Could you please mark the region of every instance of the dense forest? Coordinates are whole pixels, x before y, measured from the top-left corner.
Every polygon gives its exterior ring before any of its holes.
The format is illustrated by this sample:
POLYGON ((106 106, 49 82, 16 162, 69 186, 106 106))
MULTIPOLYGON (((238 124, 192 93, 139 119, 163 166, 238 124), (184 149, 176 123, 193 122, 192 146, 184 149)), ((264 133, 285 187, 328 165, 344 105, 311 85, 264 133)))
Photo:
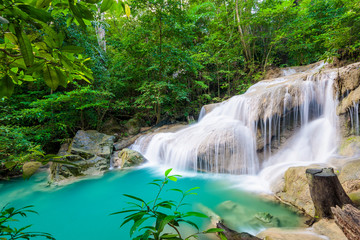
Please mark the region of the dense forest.
POLYGON ((94 129, 105 132, 116 125, 119 134, 126 135, 125 124, 130 123, 145 127, 167 122, 184 121, 189 117, 196 117, 202 105, 222 101, 234 95, 243 93, 250 86, 263 78, 269 69, 277 67, 304 65, 322 60, 329 61, 357 61, 359 57, 360 37, 360 2, 356 0, 150 0, 117 1, 112 0, 0 0, 0 153, 1 173, 8 169, 21 169, 22 163, 37 158, 47 159, 45 153, 56 153, 60 145, 80 129, 94 129))

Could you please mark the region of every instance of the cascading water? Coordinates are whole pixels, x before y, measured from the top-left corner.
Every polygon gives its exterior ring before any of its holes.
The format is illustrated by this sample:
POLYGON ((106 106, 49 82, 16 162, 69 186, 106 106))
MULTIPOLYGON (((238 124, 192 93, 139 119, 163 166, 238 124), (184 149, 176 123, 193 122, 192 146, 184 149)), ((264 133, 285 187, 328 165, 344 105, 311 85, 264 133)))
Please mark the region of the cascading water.
POLYGON ((258 175, 268 180, 272 180, 278 174, 282 174, 290 165, 303 165, 315 162, 325 162, 336 149, 337 137, 337 127, 336 102, 333 93, 333 83, 337 76, 336 71, 321 70, 323 63, 312 69, 302 72, 287 70, 281 78, 262 81, 250 87, 245 94, 236 96, 220 104, 209 113, 203 108, 199 122, 177 132, 171 133, 162 133, 143 137, 133 145, 133 148, 141 152, 150 162, 167 165, 179 169, 191 169, 219 173, 243 174, 258 175))

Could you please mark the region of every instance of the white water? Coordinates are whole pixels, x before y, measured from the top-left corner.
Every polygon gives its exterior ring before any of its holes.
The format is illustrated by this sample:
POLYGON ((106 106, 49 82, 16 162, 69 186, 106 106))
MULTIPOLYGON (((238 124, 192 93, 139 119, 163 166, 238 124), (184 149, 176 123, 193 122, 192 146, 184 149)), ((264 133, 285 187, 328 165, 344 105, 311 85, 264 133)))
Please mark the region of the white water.
POLYGON ((150 162, 160 165, 166 165, 181 170, 191 169, 219 173, 243 174, 247 176, 241 176, 241 187, 255 189, 262 191, 269 190, 289 167, 306 165, 326 162, 336 149, 338 132, 338 119, 335 111, 337 104, 333 95, 333 83, 337 75, 336 71, 318 71, 322 68, 316 67, 303 72, 288 70, 283 77, 272 80, 262 81, 250 87, 245 94, 236 96, 221 104, 209 113, 205 113, 205 108, 201 112, 199 122, 177 132, 171 133, 160 133, 153 136, 145 136, 134 144, 133 148, 141 152, 150 162))

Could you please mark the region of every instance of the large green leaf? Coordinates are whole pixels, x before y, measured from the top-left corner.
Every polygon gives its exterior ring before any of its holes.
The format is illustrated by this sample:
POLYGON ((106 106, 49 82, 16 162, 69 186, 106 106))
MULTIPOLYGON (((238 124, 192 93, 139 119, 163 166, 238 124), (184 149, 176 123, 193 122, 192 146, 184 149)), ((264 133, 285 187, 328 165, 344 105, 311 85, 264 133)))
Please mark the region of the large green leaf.
POLYGON ((52 18, 51 14, 46 11, 36 8, 33 7, 29 5, 24 4, 22 5, 18 5, 18 6, 22 11, 26 13, 32 18, 36 19, 45 23, 51 21, 52 19, 52 18))
POLYGON ((111 8, 114 3, 114 0, 103 0, 101 4, 100 11, 101 13, 106 11, 111 8))
POLYGON ((79 46, 75 46, 69 45, 70 46, 66 46, 62 47, 61 51, 65 52, 76 53, 81 53, 85 51, 85 48, 79 46))
POLYGON ((34 57, 31 44, 27 36, 23 33, 22 29, 19 26, 15 28, 16 36, 17 37, 20 49, 20 51, 24 59, 25 63, 27 67, 31 66, 34 62, 34 57))
POLYGON ((49 7, 51 0, 37 0, 36 5, 36 7, 42 9, 40 8, 45 8, 45 9, 49 7))
POLYGON ((93 4, 98 3, 102 0, 85 0, 85 2, 93 4))
POLYGON ((79 3, 75 6, 77 7, 82 18, 89 20, 94 20, 93 14, 92 11, 85 6, 80 3, 79 3))
POLYGON ((13 33, 9 32, 5 32, 4 34, 5 38, 9 40, 12 44, 17 45, 18 45, 18 40, 17 38, 13 33))
POLYGON ((55 68, 57 74, 59 79, 59 85, 66 88, 68 83, 67 77, 66 76, 61 69, 57 68, 55 68))
POLYGON ((43 74, 44 80, 48 87, 49 86, 52 90, 56 90, 60 83, 59 78, 55 69, 49 64, 45 64, 43 68, 43 74))
POLYGON ((0 98, 6 97, 10 97, 12 94, 14 90, 14 84, 11 78, 7 75, 4 76, 4 77, 0 79, 0 98))

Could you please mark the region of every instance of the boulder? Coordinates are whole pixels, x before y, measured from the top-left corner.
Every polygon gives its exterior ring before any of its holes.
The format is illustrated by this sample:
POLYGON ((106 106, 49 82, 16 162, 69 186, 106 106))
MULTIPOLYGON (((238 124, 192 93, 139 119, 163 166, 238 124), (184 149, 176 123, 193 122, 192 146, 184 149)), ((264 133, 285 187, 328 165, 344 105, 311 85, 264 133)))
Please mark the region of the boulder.
POLYGON ((321 220, 317 222, 312 226, 314 229, 316 233, 327 236, 329 240, 347 240, 346 236, 344 234, 341 229, 337 226, 334 220, 321 219, 321 220))
POLYGON ((62 160, 68 163, 53 163, 50 168, 50 178, 52 182, 60 182, 70 178, 73 179, 80 176, 95 175, 99 175, 110 168, 110 159, 113 149, 113 144, 116 137, 108 135, 92 130, 85 131, 81 130, 76 133, 76 134, 70 145, 64 145, 60 148, 59 155, 65 156, 62 160), (68 151, 65 151, 66 147, 68 151))
POLYGON ((285 183, 284 187, 282 191, 276 193, 277 196, 284 201, 289 203, 309 215, 314 217, 315 211, 314 205, 311 198, 310 193, 309 187, 306 176, 305 172, 308 167, 291 167, 285 172, 284 179, 285 183))
POLYGON ((351 136, 343 140, 339 150, 339 153, 343 156, 350 157, 355 156, 355 155, 360 153, 360 136, 351 136))
POLYGON ((339 180, 343 187, 345 191, 349 196, 352 201, 356 204, 360 204, 360 160, 355 160, 347 163, 343 166, 340 172, 339 179, 339 180))
POLYGON ((116 168, 132 167, 137 166, 145 162, 145 159, 139 152, 126 148, 118 152, 118 158, 114 158, 113 163, 113 167, 116 168))
POLYGON ((289 229, 273 228, 269 228, 259 233, 257 236, 258 237, 262 239, 271 240, 305 240, 303 239, 310 240, 324 240, 324 237, 313 232, 307 229, 289 229))
POLYGON ((133 118, 129 120, 128 121, 125 125, 126 128, 128 133, 131 135, 135 135, 139 133, 140 132, 140 128, 141 128, 139 120, 137 118, 133 118))

